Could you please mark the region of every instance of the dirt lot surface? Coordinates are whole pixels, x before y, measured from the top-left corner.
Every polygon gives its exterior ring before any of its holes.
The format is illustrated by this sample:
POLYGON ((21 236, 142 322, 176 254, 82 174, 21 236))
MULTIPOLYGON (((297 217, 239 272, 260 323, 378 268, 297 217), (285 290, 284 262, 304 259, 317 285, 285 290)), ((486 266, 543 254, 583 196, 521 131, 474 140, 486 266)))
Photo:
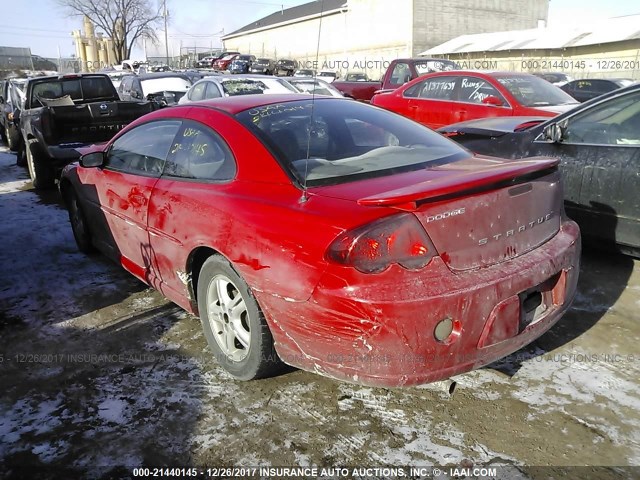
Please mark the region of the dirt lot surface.
POLYGON ((622 256, 587 250, 584 254, 578 295, 571 311, 551 331, 534 344, 489 367, 457 377, 457 389, 451 397, 440 384, 401 389, 377 389, 342 383, 295 369, 275 378, 245 383, 233 381, 210 357, 198 319, 190 316, 101 256, 87 256, 77 251, 67 217, 56 192, 35 193, 24 169, 15 166, 15 156, 0 146, 0 308, 0 475, 19 477, 27 466, 40 466, 50 472, 67 472, 66 478, 131 475, 131 468, 139 465, 220 466, 310 466, 329 467, 394 465, 499 466, 499 478, 633 478, 640 470, 614 468, 640 464, 640 262, 622 256), (548 467, 586 465, 612 468, 562 470, 548 467))

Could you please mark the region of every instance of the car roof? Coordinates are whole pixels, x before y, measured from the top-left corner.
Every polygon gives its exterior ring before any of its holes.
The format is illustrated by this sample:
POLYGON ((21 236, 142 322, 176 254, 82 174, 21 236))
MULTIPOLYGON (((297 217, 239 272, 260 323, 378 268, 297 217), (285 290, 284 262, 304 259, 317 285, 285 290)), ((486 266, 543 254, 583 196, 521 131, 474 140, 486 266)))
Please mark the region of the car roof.
MULTIPOLYGON (((252 95, 242 95, 218 98, 189 103, 190 106, 207 106, 216 108, 232 115, 234 115, 242 111, 263 106, 304 100, 309 102, 311 97, 307 94, 300 94, 292 93, 290 94, 252 95)), ((323 101, 332 100, 343 101, 338 97, 315 97, 315 101, 323 101)))
POLYGON ((137 77, 141 80, 174 77, 181 78, 189 80, 189 79, 186 75, 182 73, 172 72, 148 72, 150 73, 138 74, 137 77))
POLYGON ((509 77, 534 77, 535 75, 525 72, 502 71, 484 70, 470 70, 452 70, 432 72, 422 75, 418 78, 424 79, 425 77, 455 75, 455 76, 474 75, 486 76, 489 77, 496 78, 508 76, 509 77))
POLYGON ((585 77, 587 78, 576 79, 568 83, 573 83, 583 81, 604 81, 615 82, 634 81, 633 79, 625 78, 593 78, 585 77))

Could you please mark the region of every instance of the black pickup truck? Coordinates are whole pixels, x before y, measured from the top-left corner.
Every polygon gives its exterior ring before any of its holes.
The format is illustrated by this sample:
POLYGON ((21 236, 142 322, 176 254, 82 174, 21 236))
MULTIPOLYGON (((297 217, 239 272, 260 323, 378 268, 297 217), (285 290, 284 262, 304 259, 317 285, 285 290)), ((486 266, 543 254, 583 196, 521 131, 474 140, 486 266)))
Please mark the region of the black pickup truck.
POLYGON ((19 124, 26 151, 27 166, 35 188, 39 189, 52 187, 62 167, 80 158, 77 148, 110 140, 119 130, 135 119, 158 108, 155 102, 128 102, 120 101, 118 94, 109 77, 103 74, 74 74, 67 75, 29 78, 24 88, 25 96, 24 108, 20 114, 19 124))

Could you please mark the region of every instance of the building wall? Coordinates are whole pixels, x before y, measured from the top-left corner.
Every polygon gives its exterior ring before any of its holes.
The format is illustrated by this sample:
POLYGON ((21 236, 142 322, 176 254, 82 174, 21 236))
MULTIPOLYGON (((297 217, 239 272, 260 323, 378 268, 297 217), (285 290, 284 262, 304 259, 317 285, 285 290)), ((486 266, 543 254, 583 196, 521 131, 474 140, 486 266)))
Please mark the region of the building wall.
POLYGON ((33 67, 31 52, 29 48, 11 47, 0 47, 0 69, 5 70, 9 70, 32 69, 33 67))
POLYGON ((320 36, 320 49, 318 43, 319 19, 308 20, 224 39, 224 46, 226 50, 275 58, 291 58, 301 61, 309 68, 314 68, 317 49, 318 59, 317 68, 338 71, 343 75, 350 71, 365 71, 371 78, 380 78, 391 60, 396 58, 413 56, 427 48, 463 34, 536 27, 539 19, 547 20, 548 0, 451 0, 445 2, 435 0, 348 0, 348 12, 323 17, 320 36))
POLYGON ((224 46, 227 50, 279 59, 290 58, 303 62, 304 67, 339 71, 343 76, 349 71, 365 71, 374 78, 378 78, 392 59, 410 54, 410 33, 412 0, 396 0, 393 8, 394 14, 389 16, 389 3, 378 0, 349 0, 349 8, 347 12, 324 16, 321 21, 317 18, 247 34, 224 40, 224 46), (318 49, 318 34, 320 39, 318 49))
POLYGON ((446 2, 439 0, 413 0, 413 38, 412 51, 414 55, 461 35, 470 34, 536 28, 540 19, 546 23, 548 17, 549 0, 450 0, 446 2))
POLYGON ((575 79, 586 78, 627 78, 640 81, 640 48, 637 39, 593 45, 545 50, 519 50, 492 52, 483 52, 447 55, 447 57, 460 63, 461 67, 467 69, 482 69, 529 72, 561 72, 569 74, 575 79))

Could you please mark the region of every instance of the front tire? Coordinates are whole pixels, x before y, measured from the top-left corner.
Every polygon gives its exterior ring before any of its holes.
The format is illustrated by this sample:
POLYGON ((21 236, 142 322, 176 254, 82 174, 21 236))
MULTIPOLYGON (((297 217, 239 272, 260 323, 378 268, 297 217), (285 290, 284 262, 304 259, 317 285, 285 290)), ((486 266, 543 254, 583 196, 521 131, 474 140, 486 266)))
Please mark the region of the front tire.
POLYGON ((20 142, 18 148, 16 161, 16 165, 22 167, 26 167, 27 165, 26 151, 24 142, 20 142))
POLYGON ((282 364, 275 350, 272 336, 260 307, 246 283, 223 257, 215 255, 208 258, 203 265, 199 276, 197 289, 198 307, 205 336, 210 347, 222 367, 238 380, 249 380, 271 376, 281 370, 282 364))
POLYGON ((55 176, 53 168, 42 156, 34 151, 38 149, 34 141, 25 144, 27 165, 32 182, 35 189, 48 189, 53 187, 55 182, 55 176))
POLYGON ((79 250, 85 254, 89 254, 95 252, 91 237, 91 233, 83 210, 76 193, 71 187, 66 195, 66 200, 69 217, 73 234, 79 250))

